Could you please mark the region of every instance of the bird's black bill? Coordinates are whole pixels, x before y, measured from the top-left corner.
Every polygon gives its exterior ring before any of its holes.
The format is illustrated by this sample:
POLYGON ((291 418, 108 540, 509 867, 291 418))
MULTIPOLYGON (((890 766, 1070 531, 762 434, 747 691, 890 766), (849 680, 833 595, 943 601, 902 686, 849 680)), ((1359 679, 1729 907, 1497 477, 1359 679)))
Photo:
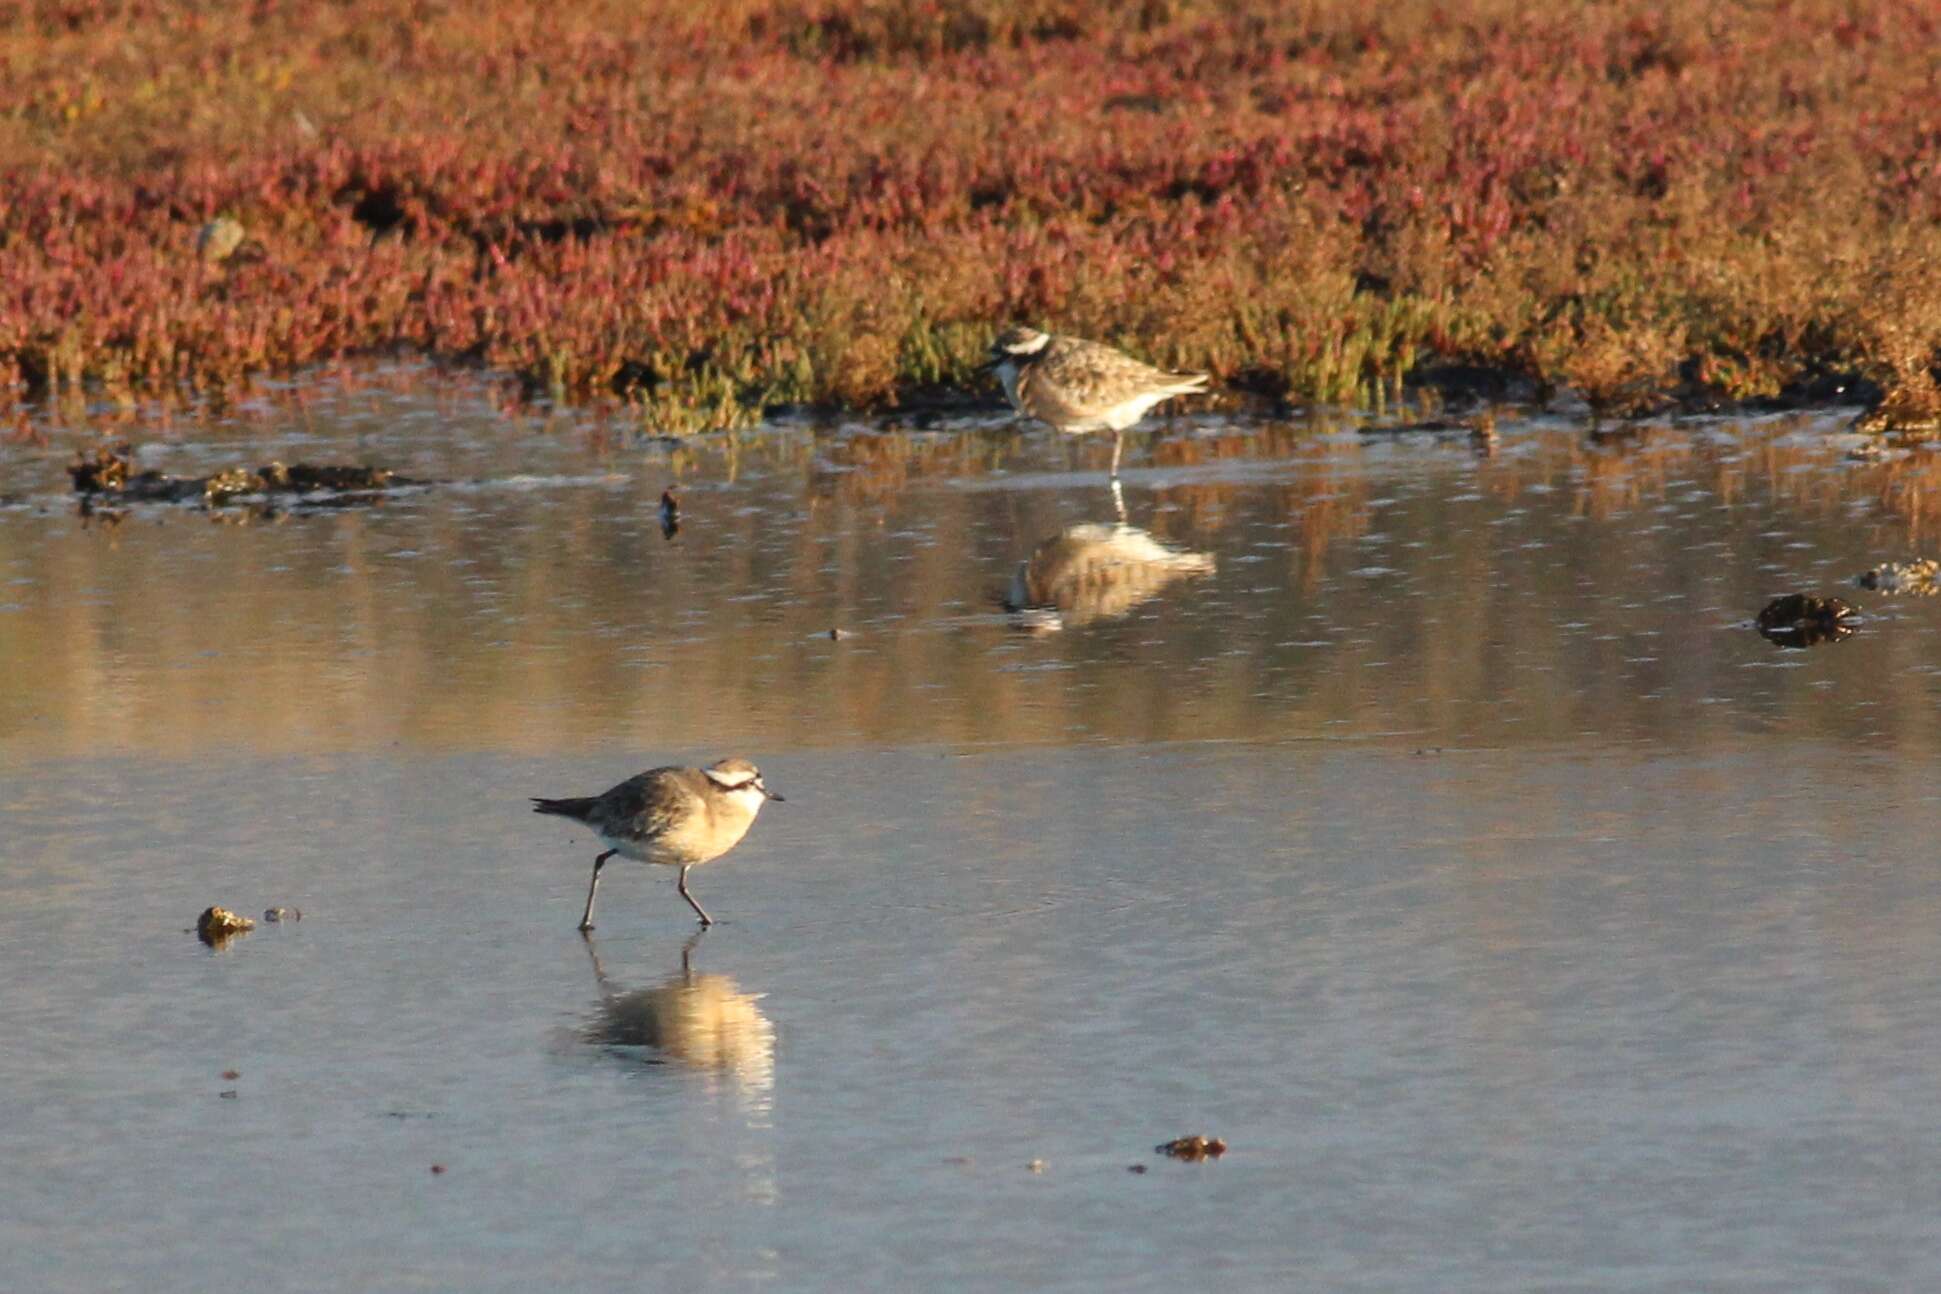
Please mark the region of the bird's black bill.
POLYGON ((786 798, 780 794, 769 790, 763 786, 762 791, 766 799, 778 802, 786 802, 786 798))

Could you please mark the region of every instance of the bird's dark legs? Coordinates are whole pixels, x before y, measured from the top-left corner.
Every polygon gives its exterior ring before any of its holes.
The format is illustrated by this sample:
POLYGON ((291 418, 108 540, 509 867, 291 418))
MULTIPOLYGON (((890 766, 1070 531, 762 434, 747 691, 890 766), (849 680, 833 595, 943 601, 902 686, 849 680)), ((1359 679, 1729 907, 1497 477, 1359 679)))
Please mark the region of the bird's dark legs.
POLYGON ((713 924, 712 919, 698 903, 689 892, 686 886, 686 877, 689 867, 682 867, 677 885, 678 891, 698 915, 702 926, 707 927, 713 924))
POLYGON ((579 930, 585 932, 593 929, 592 917, 596 892, 602 867, 607 860, 618 851, 609 849, 596 857, 588 892, 586 904, 579 930))
POLYGON ((1110 478, 1114 480, 1118 479, 1123 445, 1123 432, 1115 429, 1113 451, 1109 473, 1110 478))

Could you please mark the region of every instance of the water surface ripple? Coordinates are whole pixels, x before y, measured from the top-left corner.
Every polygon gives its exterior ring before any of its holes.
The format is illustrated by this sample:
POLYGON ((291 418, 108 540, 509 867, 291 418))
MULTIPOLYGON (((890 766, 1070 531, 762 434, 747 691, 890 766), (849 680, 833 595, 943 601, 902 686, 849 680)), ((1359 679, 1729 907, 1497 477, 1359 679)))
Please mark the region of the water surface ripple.
POLYGON ((1601 441, 1566 423, 1508 425, 1488 458, 1460 437, 1365 435, 1352 420, 1260 425, 1180 419, 1129 443, 1122 515, 1101 473, 1110 444, 1018 433, 996 418, 930 431, 800 425, 673 448, 588 419, 512 421, 458 385, 426 392, 406 374, 151 429, 141 462, 185 474, 266 459, 373 460, 444 484, 369 507, 77 514, 59 467, 87 429, 49 418, 50 443, 0 446, 0 958, 9 985, 0 1058, 0 1286, 49 1290, 244 1288, 1150 1289, 1909 1289, 1940 1281, 1941 1027, 1936 708, 1941 600, 1864 594, 1850 579, 1878 562, 1935 552, 1926 448, 1859 463, 1815 421, 1682 424, 1601 441), (666 872, 610 868, 592 941, 574 932, 594 842, 522 797, 593 792, 642 766, 749 754, 787 799, 695 883, 721 924, 698 939, 666 872), (1845 595, 1866 617, 1847 641, 1785 651, 1748 627, 1768 597, 1799 590, 1845 595), (212 952, 182 931, 213 902, 303 910, 212 952), (1198 1131, 1228 1140, 1217 1163, 1170 1163, 1154 1143, 1198 1131), (671 482, 682 496, 682 530, 665 539, 654 505, 671 482))

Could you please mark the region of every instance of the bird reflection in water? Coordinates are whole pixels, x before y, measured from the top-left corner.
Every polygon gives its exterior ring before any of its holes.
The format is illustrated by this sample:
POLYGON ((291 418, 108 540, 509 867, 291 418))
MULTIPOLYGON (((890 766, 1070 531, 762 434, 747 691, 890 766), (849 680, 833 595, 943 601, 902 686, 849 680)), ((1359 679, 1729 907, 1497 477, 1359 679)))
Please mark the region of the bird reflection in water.
POLYGON ((1040 543, 1027 561, 1020 564, 1002 601, 1017 628, 1032 632, 1045 632, 1123 616, 1179 579, 1212 573, 1216 561, 1211 554, 1168 547, 1147 531, 1127 524, 1122 516, 1117 523, 1088 523, 1070 526, 1040 543))
POLYGON ((690 957, 702 934, 698 932, 682 946, 680 972, 652 988, 622 991, 604 973, 594 938, 584 936, 601 996, 598 1012, 583 1034, 587 1042, 610 1048, 642 1048, 651 1050, 650 1062, 671 1064, 728 1078, 743 1095, 763 1095, 773 1087, 774 1029, 757 1005, 759 995, 745 994, 730 976, 693 971, 690 957))

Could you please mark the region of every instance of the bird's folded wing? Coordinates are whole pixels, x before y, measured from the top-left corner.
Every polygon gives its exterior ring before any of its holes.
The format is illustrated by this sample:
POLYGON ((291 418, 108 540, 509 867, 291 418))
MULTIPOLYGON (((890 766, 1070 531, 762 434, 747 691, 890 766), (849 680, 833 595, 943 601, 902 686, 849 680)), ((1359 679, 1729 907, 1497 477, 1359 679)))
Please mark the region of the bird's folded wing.
POLYGON ((664 834, 692 812, 691 797, 679 794, 679 788, 662 785, 665 774, 657 772, 640 775, 615 788, 604 807, 612 826, 625 828, 639 837, 650 839, 664 834))

